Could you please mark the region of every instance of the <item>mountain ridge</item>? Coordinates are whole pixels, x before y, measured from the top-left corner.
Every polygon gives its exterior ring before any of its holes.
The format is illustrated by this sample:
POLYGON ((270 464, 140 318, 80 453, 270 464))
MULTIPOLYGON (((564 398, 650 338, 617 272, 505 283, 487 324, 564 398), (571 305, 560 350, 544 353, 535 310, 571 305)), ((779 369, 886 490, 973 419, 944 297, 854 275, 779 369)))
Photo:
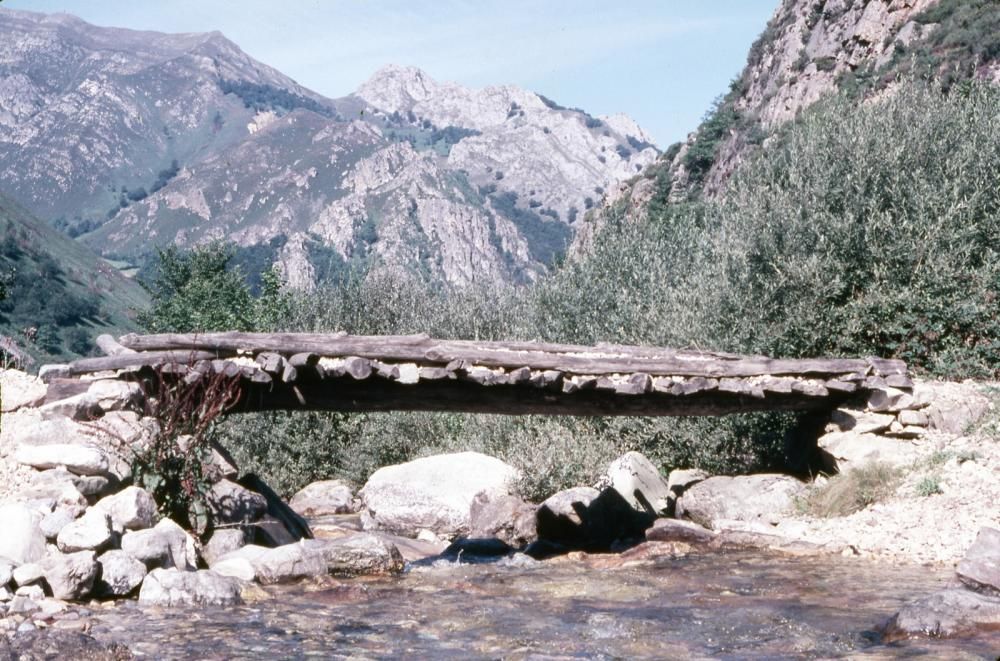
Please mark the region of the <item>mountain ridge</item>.
POLYGON ((579 219, 609 188, 653 162, 659 153, 642 130, 628 117, 595 118, 580 110, 565 108, 536 94, 510 85, 473 89, 437 81, 416 68, 396 66, 375 73, 353 96, 329 100, 250 57, 219 33, 168 35, 130 32, 118 51, 105 49, 109 31, 74 19, 52 19, 0 9, 0 96, 0 171, 4 189, 35 212, 54 221, 106 255, 140 261, 156 245, 191 245, 214 239, 233 239, 246 249, 267 245, 290 281, 308 288, 321 270, 308 255, 334 253, 342 265, 400 269, 459 285, 487 279, 526 283, 537 278, 565 251, 579 219), (63 65, 71 59, 84 63, 77 70, 63 65), (145 52, 137 41, 149 41, 153 52, 145 52), (406 187, 392 180, 405 172, 406 187))

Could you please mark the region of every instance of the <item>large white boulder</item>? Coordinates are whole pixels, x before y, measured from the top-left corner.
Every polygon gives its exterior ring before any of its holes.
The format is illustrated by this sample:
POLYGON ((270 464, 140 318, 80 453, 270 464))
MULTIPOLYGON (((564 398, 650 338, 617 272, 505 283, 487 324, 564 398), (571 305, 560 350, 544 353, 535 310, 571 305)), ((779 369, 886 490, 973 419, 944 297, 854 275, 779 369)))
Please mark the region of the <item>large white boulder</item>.
POLYGON ((795 478, 777 474, 760 474, 747 476, 715 476, 698 483, 687 489, 677 503, 676 512, 678 518, 686 518, 707 528, 718 529, 727 521, 756 522, 767 524, 777 524, 783 516, 793 511, 795 498, 804 494, 806 486, 795 478))
POLYGON ((465 452, 426 457, 403 464, 381 468, 373 474, 359 493, 366 510, 362 518, 365 529, 380 529, 415 538, 421 530, 429 530, 440 536, 451 537, 468 534, 470 523, 470 508, 474 498, 481 492, 496 495, 511 494, 519 471, 498 459, 474 452, 465 452))
POLYGON ((46 539, 40 528, 41 516, 38 512, 23 504, 17 503, 0 505, 0 558, 6 558, 19 565, 39 560, 46 554, 46 539))
POLYGON ((18 446, 15 452, 15 458, 19 463, 41 470, 62 467, 78 475, 103 475, 108 473, 109 469, 108 458, 101 449, 88 445, 69 443, 52 443, 43 445, 31 445, 25 444, 18 446))

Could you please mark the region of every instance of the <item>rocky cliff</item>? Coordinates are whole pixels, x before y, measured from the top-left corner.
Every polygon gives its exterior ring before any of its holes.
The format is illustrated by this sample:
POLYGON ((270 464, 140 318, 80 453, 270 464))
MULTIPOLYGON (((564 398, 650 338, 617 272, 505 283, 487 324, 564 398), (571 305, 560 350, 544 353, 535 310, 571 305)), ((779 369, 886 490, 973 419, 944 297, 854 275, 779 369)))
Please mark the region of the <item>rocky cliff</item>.
POLYGON ((651 204, 666 203, 704 194, 717 195, 724 189, 726 181, 745 156, 773 132, 827 94, 840 90, 862 100, 889 91, 900 76, 934 77, 945 86, 970 77, 1000 82, 1000 5, 990 0, 782 0, 763 32, 750 50, 745 68, 708 114, 704 123, 683 143, 670 148, 650 169, 611 191, 602 210, 578 235, 577 249, 583 249, 594 232, 611 216, 637 217, 643 215, 651 204))
POLYGON ((252 59, 219 34, 169 35, 94 27, 69 16, 0 11, 0 189, 102 253, 131 261, 142 260, 155 246, 173 243, 188 246, 214 239, 232 240, 253 254, 257 267, 279 262, 290 283, 305 287, 350 268, 386 267, 458 284, 497 279, 519 282, 534 280, 565 251, 579 219, 611 188, 653 162, 659 154, 646 134, 627 116, 596 118, 517 87, 474 89, 435 81, 417 69, 391 66, 378 72, 353 95, 335 101, 317 94, 252 59))

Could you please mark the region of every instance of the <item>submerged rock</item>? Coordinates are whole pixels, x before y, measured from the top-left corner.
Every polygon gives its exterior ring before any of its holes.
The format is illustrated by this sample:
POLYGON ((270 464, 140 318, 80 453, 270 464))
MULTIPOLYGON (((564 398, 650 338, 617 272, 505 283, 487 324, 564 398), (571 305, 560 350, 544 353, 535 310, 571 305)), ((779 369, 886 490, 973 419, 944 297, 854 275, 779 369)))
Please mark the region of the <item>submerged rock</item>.
POLYGON ((173 569, 155 569, 146 576, 139 593, 139 603, 146 605, 169 606, 228 606, 242 603, 241 594, 242 582, 238 579, 221 575, 210 570, 184 571, 173 569))
POLYGON ((385 530, 397 534, 414 537, 423 529, 428 529, 441 536, 450 537, 468 534, 470 525, 470 507, 477 494, 484 492, 493 495, 510 494, 518 473, 515 468, 497 459, 476 452, 465 452, 422 458, 403 464, 381 468, 372 475, 360 493, 366 510, 364 524, 366 529, 385 530))
POLYGON ((94 661, 123 661, 134 658, 128 648, 119 643, 104 644, 89 636, 82 633, 51 628, 26 630, 17 633, 8 640, 0 635, 0 660, 4 660, 67 659, 94 661))
POLYGON ((884 629, 887 642, 915 636, 948 637, 972 632, 980 628, 1000 626, 1000 598, 983 595, 963 588, 944 590, 908 603, 887 623, 884 629))
POLYGON ((662 518, 656 520, 651 528, 645 531, 645 537, 647 541, 667 542, 683 542, 691 544, 706 544, 712 542, 716 538, 717 533, 693 522, 677 519, 662 518))

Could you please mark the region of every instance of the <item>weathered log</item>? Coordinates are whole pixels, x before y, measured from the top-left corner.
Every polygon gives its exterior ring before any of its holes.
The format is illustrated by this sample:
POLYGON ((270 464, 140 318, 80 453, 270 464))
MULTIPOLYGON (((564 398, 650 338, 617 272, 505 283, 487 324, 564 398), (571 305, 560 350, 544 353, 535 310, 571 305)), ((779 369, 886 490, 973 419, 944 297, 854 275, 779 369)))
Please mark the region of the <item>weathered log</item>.
POLYGON ((460 369, 464 360, 470 365, 514 369, 527 365, 534 370, 550 369, 566 373, 591 375, 644 372, 654 375, 700 376, 717 378, 774 375, 811 376, 826 378, 856 372, 882 374, 905 374, 905 364, 900 361, 874 358, 860 359, 773 359, 759 356, 743 357, 707 352, 683 352, 643 347, 600 349, 574 345, 549 345, 541 343, 435 340, 423 335, 397 336, 339 336, 285 333, 269 334, 235 333, 205 333, 181 335, 124 336, 121 340, 124 346, 144 350, 178 348, 211 349, 218 352, 234 352, 242 350, 294 353, 311 352, 326 356, 351 356, 390 361, 443 364, 454 370, 460 369))
POLYGON ((305 352, 291 355, 288 360, 289 364, 298 369, 303 368, 313 368, 319 363, 320 356, 315 353, 305 352))
POLYGON ((100 334, 95 340, 96 346, 108 356, 114 356, 124 354, 135 353, 134 350, 123 346, 109 334, 100 334))
POLYGON ((856 383, 848 381, 844 381, 837 379, 824 381, 824 385, 828 390, 833 391, 847 393, 852 393, 857 391, 858 387, 856 383))
POLYGON ((113 356, 80 359, 69 364, 70 375, 76 375, 97 372, 124 369, 130 367, 156 367, 169 364, 185 365, 192 364, 197 361, 216 358, 216 353, 198 350, 179 350, 175 351, 149 351, 133 353, 124 353, 113 356))
POLYGON ((381 378, 394 380, 398 380, 399 376, 399 370, 396 365, 388 364, 381 361, 373 360, 371 363, 372 367, 377 375, 381 378))
POLYGON ((344 367, 345 373, 350 375, 356 380, 360 380, 367 379, 372 373, 372 362, 367 358, 351 356, 344 359, 344 367))
POLYGON ((440 367, 419 367, 419 378, 422 380, 437 380, 450 378, 454 378, 454 373, 440 367))

